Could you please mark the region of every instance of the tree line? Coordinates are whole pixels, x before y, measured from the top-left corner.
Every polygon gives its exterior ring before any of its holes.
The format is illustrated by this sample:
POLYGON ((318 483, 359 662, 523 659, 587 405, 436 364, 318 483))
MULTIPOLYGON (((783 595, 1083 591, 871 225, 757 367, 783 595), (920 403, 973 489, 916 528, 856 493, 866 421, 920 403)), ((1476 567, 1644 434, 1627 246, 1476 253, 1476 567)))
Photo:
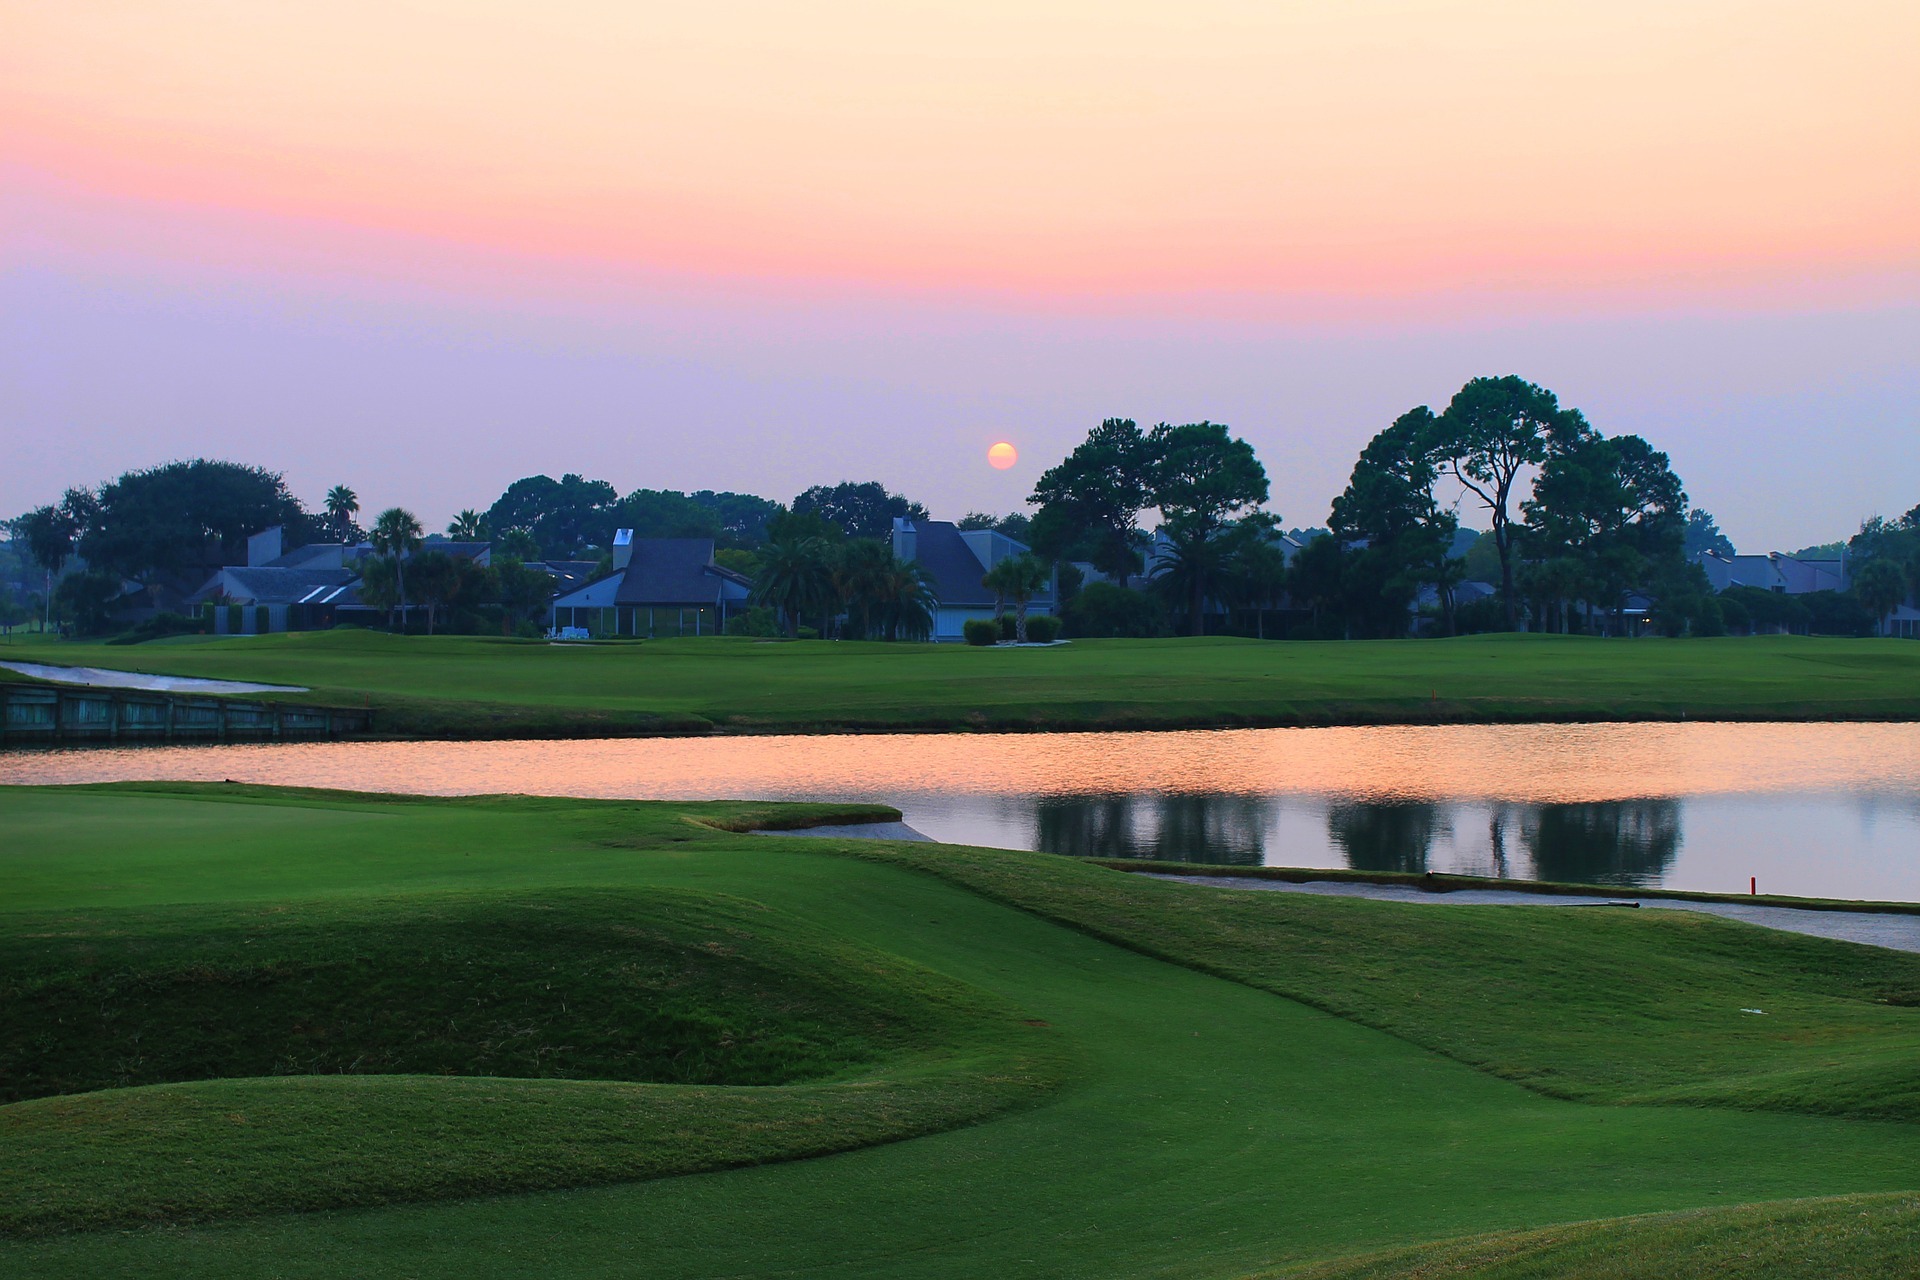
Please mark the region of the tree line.
MULTIPOLYGON (((1855 586, 1840 598, 1763 598, 1738 588, 1715 597, 1694 560, 1699 550, 1734 551, 1708 512, 1693 508, 1667 456, 1637 435, 1606 436, 1545 388, 1513 376, 1472 379, 1440 411, 1418 405, 1369 440, 1321 528, 1292 530, 1290 547, 1267 504, 1269 477, 1250 444, 1213 421, 1140 427, 1133 419, 1108 418, 1034 484, 1027 513, 965 515, 962 529, 996 529, 1032 546, 1032 554, 997 563, 990 587, 1022 633, 1029 602, 1057 577, 1070 635, 1151 635, 1225 628, 1262 636, 1275 617, 1289 636, 1404 636, 1418 603, 1430 602, 1434 630, 1619 631, 1625 602, 1637 594, 1653 601, 1653 624, 1669 635, 1764 627, 1865 631, 1920 588, 1920 507, 1894 520, 1870 519, 1847 545, 1855 586), (1493 598, 1459 605, 1456 590, 1468 579, 1493 582, 1493 598), (1462 508, 1479 515, 1486 532, 1462 531, 1462 508)), ((96 489, 70 488, 60 500, 8 522, 10 561, 30 560, 48 586, 75 555, 88 565, 41 595, 42 616, 101 630, 124 582, 170 581, 190 592, 221 566, 243 562, 248 535, 279 524, 289 549, 314 540, 370 544, 361 597, 408 625, 525 629, 538 621, 544 562, 582 563, 589 574, 610 569, 613 531, 630 527, 638 538, 711 538, 719 563, 752 579, 755 611, 737 625, 766 632, 920 637, 932 629, 932 585, 922 568, 894 557, 890 537, 895 518, 926 519, 926 507, 873 481, 811 486, 785 504, 741 492, 617 488, 577 474, 520 478, 484 510, 464 509, 447 525, 446 538, 492 544, 492 574, 436 546, 410 512, 393 507, 362 528, 357 494, 340 484, 310 513, 275 471, 198 458, 128 473, 96 489)), ((18 591, 0 592, 0 610, 21 611, 18 591)))
POLYGON ((1713 634, 1765 624, 1861 634, 1920 586, 1920 508, 1895 521, 1870 520, 1848 546, 1855 575, 1852 591, 1787 599, 1741 589, 1715 596, 1696 556, 1700 552, 1734 553, 1710 513, 1692 507, 1667 455, 1638 435, 1606 436, 1545 388, 1511 375, 1471 379, 1441 411, 1418 405, 1378 432, 1362 450, 1322 529, 1292 531, 1298 550, 1278 544, 1279 519, 1264 509, 1268 478, 1250 446, 1213 422, 1141 429, 1132 419, 1107 419, 1034 486, 1031 541, 1044 557, 1088 563, 1098 576, 1065 605, 1070 634, 1142 635, 1203 632, 1211 615, 1232 629, 1263 636, 1269 611, 1282 610, 1292 635, 1315 638, 1407 636, 1420 600, 1433 602, 1435 630, 1622 631, 1627 603, 1638 595, 1652 604, 1647 623, 1666 635, 1713 634), (1460 583, 1485 574, 1495 593, 1463 608, 1456 604, 1460 583), (1485 520, 1485 533, 1462 532, 1463 506, 1485 520), (1158 509, 1156 533, 1143 530, 1142 513, 1158 509))

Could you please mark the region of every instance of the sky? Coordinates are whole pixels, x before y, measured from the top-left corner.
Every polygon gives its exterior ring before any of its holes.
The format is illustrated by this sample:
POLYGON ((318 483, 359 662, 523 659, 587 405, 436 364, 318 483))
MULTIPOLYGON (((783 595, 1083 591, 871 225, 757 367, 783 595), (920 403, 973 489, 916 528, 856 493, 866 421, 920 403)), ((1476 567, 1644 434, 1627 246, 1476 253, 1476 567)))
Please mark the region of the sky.
POLYGON ((1516 373, 1552 388, 1606 432, 1645 434, 1744 550, 1793 549, 1920 503, 1920 7, 1909 0, 1574 2, 1515 0, 961 2, 611 3, 0 0, 0 515, 172 457, 219 456, 279 469, 309 504, 345 482, 370 510, 401 503, 435 526, 526 474, 577 471, 630 488, 735 489, 785 499, 812 483, 877 478, 946 516, 1020 508, 1036 477, 1104 417, 1224 421, 1257 447, 1285 524, 1320 525, 1366 439, 1416 403, 1440 405, 1470 376, 1516 373), (1004 438, 1021 450, 1014 468, 989 468, 985 449, 1004 438))

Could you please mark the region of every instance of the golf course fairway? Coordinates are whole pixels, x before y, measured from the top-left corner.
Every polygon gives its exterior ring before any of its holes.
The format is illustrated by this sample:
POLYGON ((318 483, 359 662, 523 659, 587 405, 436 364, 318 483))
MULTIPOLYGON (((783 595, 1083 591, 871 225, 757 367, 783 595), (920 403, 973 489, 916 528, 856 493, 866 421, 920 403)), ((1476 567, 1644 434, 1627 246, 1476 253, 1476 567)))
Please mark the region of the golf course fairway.
POLYGON ((719 638, 566 643, 463 636, 424 637, 344 629, 247 637, 181 637, 133 645, 44 641, 22 635, 0 645, 0 659, 304 687, 268 698, 372 709, 375 736, 447 738, 579 737, 722 732, 1049 730, 1570 721, 1920 719, 1920 647, 1895 641, 1796 636, 1632 641, 1511 633, 1428 640, 1278 643, 1228 637, 1076 641, 1047 648, 719 638))
POLYGON ((1223 1277, 1249 1275, 1910 1276, 1920 1187, 1920 958, 1682 914, 1427 906, 1244 893, 1156 882, 1047 855, 743 833, 749 827, 847 816, 844 810, 491 797, 448 800, 209 785, 0 788, 0 1081, 43 1080, 0 1109, 0 1274, 27 1276, 1223 1277), (206 1015, 139 1049, 140 1010, 155 1006, 206 1015), (623 1039, 620 992, 641 992, 656 1029, 623 1039), (390 1025, 360 1016, 374 1006, 418 1014, 390 1025))

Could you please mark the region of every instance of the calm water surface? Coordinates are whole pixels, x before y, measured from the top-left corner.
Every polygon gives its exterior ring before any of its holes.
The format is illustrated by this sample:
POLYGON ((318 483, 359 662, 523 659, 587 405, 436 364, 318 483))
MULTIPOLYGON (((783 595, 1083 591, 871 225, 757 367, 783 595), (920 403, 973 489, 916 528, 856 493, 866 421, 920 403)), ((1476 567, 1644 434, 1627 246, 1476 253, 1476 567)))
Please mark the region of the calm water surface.
POLYGON ((1108 734, 898 735, 472 743, 342 743, 122 749, 0 755, 0 783, 58 783, 134 779, 206 779, 438 794, 513 792, 591 797, 861 800, 896 805, 912 825, 937 840, 1097 856, 1128 856, 1238 864, 1449 872, 1740 893, 1755 876, 1763 892, 1920 901, 1920 724, 1685 724, 1340 728, 1108 734))

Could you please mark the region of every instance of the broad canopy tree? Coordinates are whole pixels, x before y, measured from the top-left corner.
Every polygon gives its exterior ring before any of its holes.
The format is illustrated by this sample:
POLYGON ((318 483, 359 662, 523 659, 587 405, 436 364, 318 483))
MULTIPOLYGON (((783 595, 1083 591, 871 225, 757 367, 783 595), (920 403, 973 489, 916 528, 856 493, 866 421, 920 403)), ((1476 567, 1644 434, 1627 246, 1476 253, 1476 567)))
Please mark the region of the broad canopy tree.
POLYGON ((311 531, 309 518, 278 472, 228 462, 197 459, 125 474, 100 488, 95 509, 78 539, 78 551, 90 564, 141 582, 172 573, 208 574, 221 565, 243 562, 248 536, 275 525, 284 527, 290 545, 301 545, 311 531))
POLYGON ((813 486, 796 496, 789 510, 796 515, 815 515, 838 528, 850 538, 891 539, 894 518, 925 520, 929 515, 925 507, 898 494, 891 493, 877 481, 859 482, 843 481, 837 484, 813 486))
POLYGON ((1333 503, 1329 526, 1342 548, 1353 611, 1368 633, 1384 636, 1404 634, 1407 615, 1422 585, 1434 585, 1452 631, 1452 587, 1459 579, 1458 563, 1450 555, 1458 525, 1457 517, 1436 500, 1433 490, 1439 474, 1433 452, 1438 436, 1438 422, 1432 411, 1423 405, 1407 413, 1373 438, 1357 460, 1347 488, 1333 503))
POLYGON ((1509 630, 1517 626, 1512 491, 1522 472, 1545 461, 1549 432, 1562 423, 1562 413, 1553 392, 1514 376, 1473 378, 1454 396, 1446 411, 1436 420, 1431 454, 1442 473, 1453 477, 1487 509, 1499 557, 1502 595, 1509 630))
POLYGON ((1161 513, 1174 564, 1184 579, 1190 634, 1202 635, 1207 587, 1231 553, 1233 539, 1263 536, 1272 528, 1272 517, 1256 513, 1270 493, 1266 473, 1248 442, 1231 436, 1226 426, 1206 421, 1178 426, 1160 423, 1147 437, 1151 459, 1150 501, 1161 513))
POLYGON ((1141 512, 1151 505, 1153 457, 1146 436, 1132 419, 1108 418, 1061 462, 1041 475, 1028 501, 1039 509, 1031 521, 1029 541, 1037 553, 1051 560, 1083 560, 1123 585, 1142 568, 1141 537, 1137 526, 1141 512))
POLYGON ((1568 413, 1550 436, 1550 450, 1534 483, 1533 496, 1522 505, 1529 558, 1536 564, 1535 584, 1541 595, 1561 608, 1575 594, 1591 602, 1617 603, 1626 592, 1656 574, 1676 584, 1685 542, 1687 496, 1667 457, 1638 436, 1603 437, 1575 413, 1568 413))
POLYGON ((619 495, 611 484, 568 472, 559 482, 543 474, 515 481, 487 511, 484 523, 496 532, 518 529, 527 529, 546 554, 559 558, 574 558, 594 548, 610 545, 618 520, 619 495))

